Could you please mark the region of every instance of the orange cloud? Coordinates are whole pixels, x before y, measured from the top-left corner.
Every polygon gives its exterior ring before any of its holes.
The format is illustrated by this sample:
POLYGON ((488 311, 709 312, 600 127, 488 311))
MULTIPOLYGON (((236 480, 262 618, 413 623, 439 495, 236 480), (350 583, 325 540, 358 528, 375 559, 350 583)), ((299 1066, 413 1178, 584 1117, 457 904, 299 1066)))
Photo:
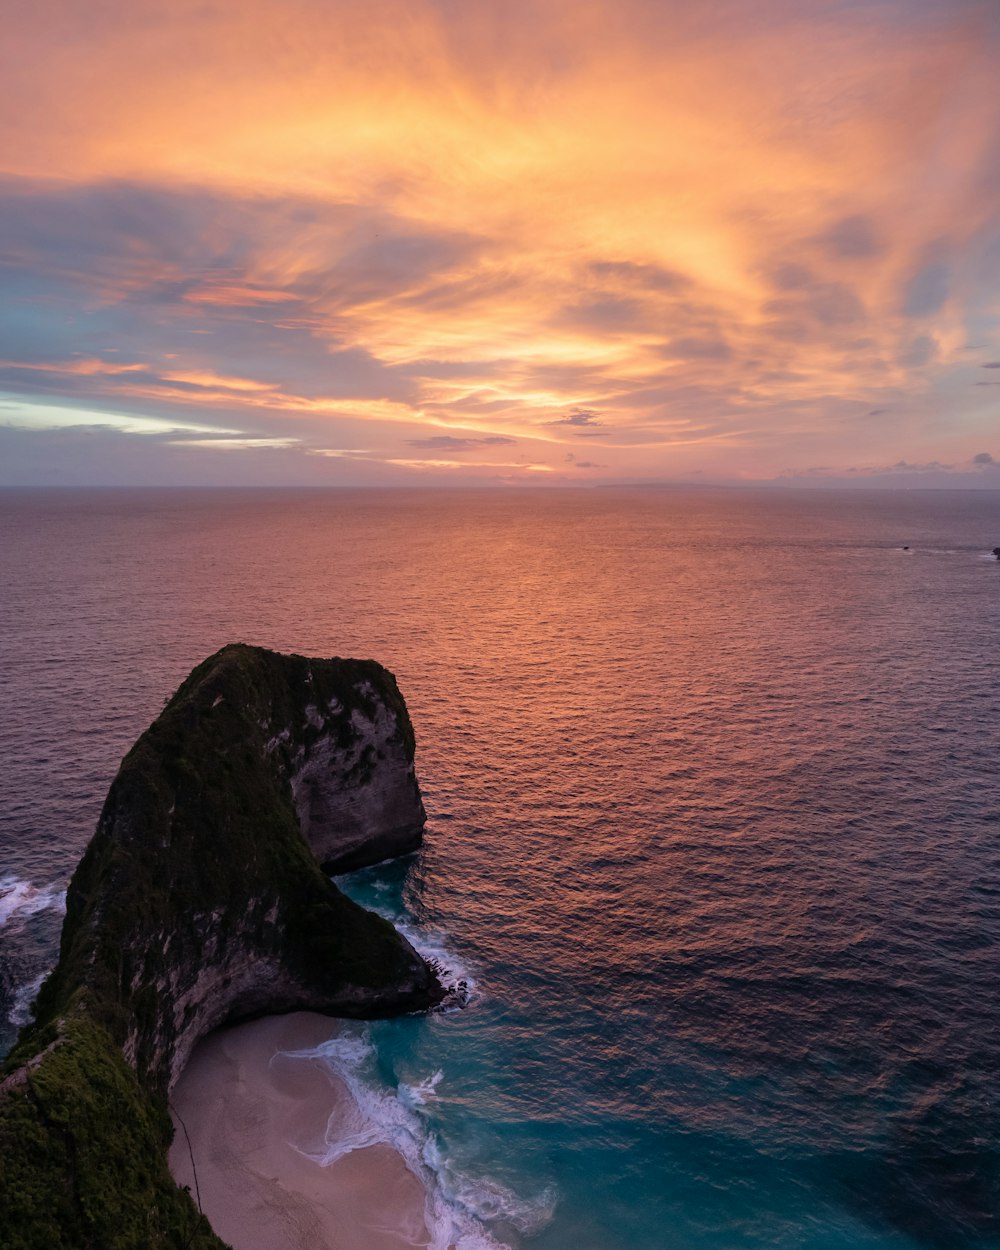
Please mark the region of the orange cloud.
POLYGON ((191 304, 227 307, 249 307, 288 302, 289 296, 287 292, 278 290, 267 290, 235 284, 209 285, 185 292, 183 299, 191 304))
POLYGON ((182 370, 180 371, 164 371, 159 375, 166 381, 185 383, 205 389, 214 390, 257 393, 262 392, 272 392, 276 389, 270 383, 244 378, 221 376, 209 370, 182 370))
POLYGON ((108 376, 114 377, 126 374, 146 371, 149 367, 143 363, 122 363, 93 358, 52 362, 0 360, 0 369, 89 377, 108 376))

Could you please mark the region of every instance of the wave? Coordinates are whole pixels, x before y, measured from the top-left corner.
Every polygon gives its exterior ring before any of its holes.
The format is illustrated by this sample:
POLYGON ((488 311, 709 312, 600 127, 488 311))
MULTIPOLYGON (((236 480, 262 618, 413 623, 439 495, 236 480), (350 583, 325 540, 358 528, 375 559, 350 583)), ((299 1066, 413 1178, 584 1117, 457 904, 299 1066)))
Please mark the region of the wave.
MULTIPOLYGON (((446 997, 435 1010, 440 1013, 461 1010, 479 997, 476 975, 471 964, 450 947, 448 934, 416 923, 402 905, 385 906, 359 895, 355 887, 354 874, 346 874, 334 878, 339 887, 353 899, 390 922, 433 968, 446 993, 446 997)), ((366 887, 378 895, 390 893, 395 887, 384 879, 369 877, 382 865, 376 865, 374 869, 366 870, 366 887)))
POLYGON ((56 883, 37 888, 32 882, 11 875, 0 878, 0 929, 13 920, 22 920, 47 910, 65 912, 66 900, 66 887, 56 883))
POLYGON ((971 552, 966 548, 921 548, 905 546, 896 549, 907 555, 912 556, 920 554, 969 557, 973 553, 977 559, 997 562, 997 556, 991 551, 981 551, 971 552))
POLYGON ((446 997, 436 1009, 439 1013, 463 1009, 479 996, 476 978, 471 965, 449 947, 447 935, 412 924, 389 912, 374 908, 392 922, 397 929, 432 967, 446 992, 446 997))
POLYGON ((366 1025, 358 1031, 346 1031, 312 1049, 282 1052, 286 1057, 321 1061, 341 1081, 351 1095, 347 1115, 340 1111, 330 1118, 324 1150, 320 1153, 301 1152, 322 1166, 329 1166, 350 1152, 378 1144, 388 1144, 398 1152, 425 1189, 425 1219, 430 1237, 429 1250, 502 1250, 506 1243, 498 1242, 484 1225, 488 1222, 501 1222, 527 1234, 537 1231, 550 1220, 555 1206, 555 1192, 547 1190, 533 1200, 525 1200, 493 1179, 473 1177, 458 1170, 450 1163, 429 1121, 429 1110, 433 1105, 442 1073, 438 1071, 417 1084, 400 1083, 395 1093, 379 1088, 374 1073, 375 1052, 366 1025))
POLYGON ((43 972, 29 982, 19 987, 14 993, 13 1000, 8 1016, 8 1022, 14 1028, 19 1030, 29 1023, 33 1016, 33 1003, 48 973, 43 972))

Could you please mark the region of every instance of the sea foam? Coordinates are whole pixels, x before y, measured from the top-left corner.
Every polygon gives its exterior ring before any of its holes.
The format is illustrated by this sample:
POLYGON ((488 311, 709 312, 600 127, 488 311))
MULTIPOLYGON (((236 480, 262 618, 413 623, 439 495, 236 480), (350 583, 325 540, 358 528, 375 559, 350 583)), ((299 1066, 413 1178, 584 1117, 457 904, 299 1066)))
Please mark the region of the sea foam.
POLYGON ((287 1057, 320 1061, 343 1083, 351 1098, 347 1111, 338 1110, 328 1122, 325 1146, 321 1153, 301 1152, 322 1166, 329 1166, 350 1152, 378 1144, 388 1144, 401 1155, 409 1170, 421 1181, 425 1192, 425 1217, 432 1250, 499 1250, 504 1245, 489 1232, 485 1223, 500 1222, 526 1234, 546 1225, 555 1207, 555 1194, 549 1189, 533 1200, 526 1200, 491 1178, 470 1176, 451 1164, 430 1121, 441 1071, 413 1084, 400 1083, 396 1091, 380 1088, 375 1071, 375 1053, 367 1026, 345 1026, 344 1032, 312 1049, 284 1052, 287 1057))
POLYGON ((20 986, 15 992, 8 1018, 10 1025, 19 1030, 25 1026, 33 1017, 33 1004, 48 972, 42 972, 29 982, 20 986))
MULTIPOLYGON (((479 997, 476 973, 470 963, 450 947, 447 935, 429 926, 415 923, 403 906, 387 906, 359 894, 355 887, 356 873, 335 877, 336 884, 355 901, 389 921, 433 968, 447 995, 436 1010, 442 1012, 461 1010, 479 997)), ((389 882, 377 878, 366 882, 368 889, 378 896, 390 894, 393 888, 389 882)))
POLYGON ((436 1010, 440 1012, 460 1010, 472 1003, 479 995, 476 977, 470 964, 449 948, 446 936, 430 929, 409 923, 398 915, 378 908, 372 908, 393 923, 396 928, 434 969, 439 980, 446 992, 446 997, 436 1010))
POLYGON ((22 920, 46 910, 64 911, 66 903, 66 888, 57 882, 39 888, 29 881, 10 875, 0 878, 0 929, 13 921, 22 920))
MULTIPOLYGON (((61 883, 55 882, 39 887, 30 881, 12 874, 0 876, 0 930, 9 930, 12 949, 17 946, 19 929, 27 919, 48 911, 63 913, 66 905, 66 889, 61 883)), ((4 996, 7 1012, 0 1011, 0 1027, 8 1026, 17 1031, 31 1020, 33 1003, 47 974, 47 969, 27 982, 18 984, 18 973, 25 975, 20 960, 11 958, 6 969, 4 996)))

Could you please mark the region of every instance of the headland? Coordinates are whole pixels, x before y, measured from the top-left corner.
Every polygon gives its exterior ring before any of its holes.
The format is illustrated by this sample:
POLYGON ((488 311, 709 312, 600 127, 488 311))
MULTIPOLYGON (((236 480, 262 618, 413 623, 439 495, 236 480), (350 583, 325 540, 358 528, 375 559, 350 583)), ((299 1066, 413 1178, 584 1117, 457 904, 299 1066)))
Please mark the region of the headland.
POLYGON ((306 659, 238 644, 224 648, 195 669, 125 758, 107 796, 96 832, 70 883, 58 964, 40 991, 34 1016, 4 1065, 0 1086, 0 1244, 15 1250, 81 1247, 87 1250, 218 1250, 223 1244, 168 1170, 169 1094, 199 1039, 226 1022, 302 1010, 359 1019, 430 1008, 445 995, 432 969, 390 923, 349 901, 326 873, 377 861, 418 846, 425 817, 413 766, 414 732, 393 676, 373 661, 306 659))

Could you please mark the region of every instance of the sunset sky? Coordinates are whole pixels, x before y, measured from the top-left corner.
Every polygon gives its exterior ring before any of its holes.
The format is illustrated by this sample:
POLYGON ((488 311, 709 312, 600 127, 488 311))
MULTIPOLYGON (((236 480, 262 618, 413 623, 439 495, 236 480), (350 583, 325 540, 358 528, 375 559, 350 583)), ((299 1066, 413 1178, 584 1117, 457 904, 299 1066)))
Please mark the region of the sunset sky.
POLYGON ((637 481, 787 481, 1000 486, 1000 5, 992 0, 393 0, 44 0, 6 7, 0 60, 0 483, 553 484, 637 481))

